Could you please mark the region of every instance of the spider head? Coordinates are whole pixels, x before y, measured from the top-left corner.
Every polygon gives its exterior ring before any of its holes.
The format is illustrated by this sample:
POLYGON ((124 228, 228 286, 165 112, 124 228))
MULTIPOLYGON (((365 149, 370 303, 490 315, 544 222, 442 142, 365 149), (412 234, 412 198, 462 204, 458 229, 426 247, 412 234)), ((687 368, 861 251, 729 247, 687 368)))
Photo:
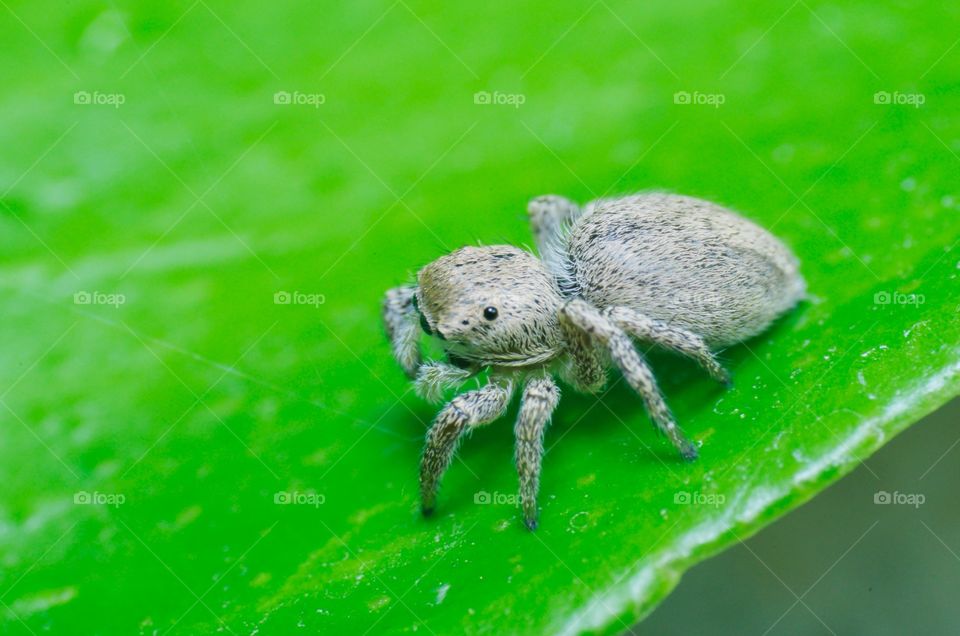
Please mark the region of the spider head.
POLYGON ((543 362, 555 356, 561 345, 561 336, 557 316, 562 300, 551 277, 539 259, 522 250, 509 246, 464 247, 429 264, 419 272, 415 302, 423 331, 440 339, 452 362, 460 366, 521 366, 543 362))

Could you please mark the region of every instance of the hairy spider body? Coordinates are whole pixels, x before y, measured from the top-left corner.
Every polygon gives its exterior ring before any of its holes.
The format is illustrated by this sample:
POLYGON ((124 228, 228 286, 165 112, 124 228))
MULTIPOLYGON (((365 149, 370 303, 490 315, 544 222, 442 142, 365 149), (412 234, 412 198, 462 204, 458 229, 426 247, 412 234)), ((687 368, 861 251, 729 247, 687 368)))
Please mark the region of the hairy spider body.
POLYGON ((397 361, 415 382, 419 395, 432 400, 485 369, 490 369, 488 385, 455 397, 440 412, 429 431, 419 473, 423 513, 433 511, 439 479, 452 460, 458 442, 467 431, 499 418, 506 411, 517 384, 523 383, 523 396, 516 428, 516 459, 525 524, 533 530, 538 522, 536 501, 543 450, 543 435, 560 397, 553 371, 578 390, 592 394, 605 386, 607 365, 612 362, 643 401, 654 424, 688 461, 697 458, 696 446, 685 438, 668 409, 649 366, 635 347, 634 339, 693 358, 715 379, 728 384, 730 378, 711 352, 757 335, 804 296, 805 285, 792 252, 770 233, 721 206, 691 197, 654 193, 595 200, 583 207, 553 194, 532 200, 528 208, 540 258, 512 246, 464 247, 429 264, 419 271, 416 284, 390 289, 384 303, 384 319, 397 361), (419 347, 420 330, 441 340, 448 362, 422 362, 419 347))

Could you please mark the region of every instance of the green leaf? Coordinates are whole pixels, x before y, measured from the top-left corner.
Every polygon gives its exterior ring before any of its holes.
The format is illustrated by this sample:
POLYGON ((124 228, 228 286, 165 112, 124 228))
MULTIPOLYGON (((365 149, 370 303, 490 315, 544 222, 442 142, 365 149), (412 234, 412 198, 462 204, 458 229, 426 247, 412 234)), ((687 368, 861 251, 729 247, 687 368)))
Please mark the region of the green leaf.
POLYGON ((622 631, 652 610, 691 565, 747 536, 825 488, 918 418, 960 392, 958 160, 956 9, 929 2, 900 7, 863 4, 840 8, 819 2, 782 6, 537 3, 505 6, 360 2, 347 6, 141 3, 120 10, 86 2, 16 4, 5 41, 16 63, 5 76, 0 165, 0 308, 0 410, 4 496, 0 505, 0 609, 5 633, 272 633, 572 633, 622 631), (639 400, 620 382, 598 397, 566 391, 548 434, 538 532, 525 531, 511 497, 516 489, 509 418, 474 433, 445 478, 435 518, 418 514, 416 474, 421 441, 434 409, 415 398, 391 356, 378 318, 381 294, 448 249, 479 241, 531 244, 523 208, 530 197, 553 191, 579 200, 652 187, 701 196, 735 207, 785 239, 801 258, 812 297, 762 336, 721 353, 735 386, 722 390, 688 362, 657 354, 651 359, 679 423, 702 446, 699 462, 685 465, 654 432, 639 400))

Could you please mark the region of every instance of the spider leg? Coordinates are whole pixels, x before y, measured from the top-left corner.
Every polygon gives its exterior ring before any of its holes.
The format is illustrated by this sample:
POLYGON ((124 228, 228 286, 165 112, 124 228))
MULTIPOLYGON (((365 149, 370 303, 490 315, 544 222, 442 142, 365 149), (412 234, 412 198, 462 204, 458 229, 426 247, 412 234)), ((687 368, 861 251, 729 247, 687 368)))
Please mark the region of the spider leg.
POLYGON ((505 412, 513 392, 513 383, 508 380, 493 380, 482 388, 459 395, 449 402, 438 414, 427 434, 420 469, 420 482, 422 509, 424 515, 430 515, 434 508, 439 481, 451 462, 458 443, 463 434, 475 427, 491 422, 499 417, 505 412))
POLYGON ((574 202, 561 196, 555 195, 544 195, 533 199, 528 204, 528 213, 530 217, 531 226, 538 246, 540 250, 553 239, 554 235, 562 231, 564 225, 576 219, 582 212, 581 208, 574 202))
POLYGON ((567 362, 561 370, 561 376, 563 380, 573 385, 577 390, 587 393, 597 393, 606 383, 607 377, 605 363, 594 339, 587 333, 569 321, 564 319, 561 313, 560 325, 563 332, 568 356, 567 362))
POLYGON ((630 385, 641 397, 655 425, 664 433, 685 459, 692 460, 697 457, 696 447, 683 434, 674 420, 662 396, 650 367, 634 347, 628 335, 611 320, 583 299, 576 298, 568 302, 561 311, 561 318, 578 327, 607 348, 613 361, 622 372, 630 385))
POLYGON ((536 529, 538 513, 536 499, 538 493, 543 453, 543 436, 553 411, 559 400, 559 389, 550 377, 539 377, 531 380, 525 385, 518 419, 515 426, 516 447, 515 458, 520 484, 520 492, 525 524, 530 531, 536 529))
POLYGON ((613 307, 603 312, 615 324, 638 339, 658 345, 693 359, 705 369, 712 378, 726 385, 730 384, 730 375, 719 363, 702 338, 698 335, 686 329, 670 325, 665 322, 651 318, 635 310, 625 307, 613 307))
POLYGON ((415 390, 418 396, 431 403, 439 403, 445 390, 459 387, 475 374, 474 372, 440 362, 428 362, 420 365, 415 381, 415 390))
POLYGON ((385 327, 392 346, 393 355, 409 378, 414 378, 421 363, 421 355, 419 347, 419 340, 420 330, 417 320, 417 314, 413 302, 416 287, 409 285, 392 288, 386 292, 382 307, 382 315, 385 327))
POLYGON ((575 219, 584 212, 576 203, 558 195, 544 195, 531 200, 527 208, 535 243, 541 258, 549 270, 560 280, 567 278, 568 260, 565 247, 565 233, 575 219))

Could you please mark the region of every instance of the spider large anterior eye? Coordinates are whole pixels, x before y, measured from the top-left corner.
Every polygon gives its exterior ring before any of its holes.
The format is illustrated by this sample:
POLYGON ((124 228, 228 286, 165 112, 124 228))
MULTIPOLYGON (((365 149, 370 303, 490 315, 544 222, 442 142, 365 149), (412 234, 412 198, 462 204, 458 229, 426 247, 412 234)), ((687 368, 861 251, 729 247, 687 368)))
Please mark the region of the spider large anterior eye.
POLYGON ((483 314, 485 319, 492 321, 498 317, 498 311, 496 307, 490 306, 485 308, 483 314))
POLYGON ((430 326, 425 317, 422 313, 419 316, 420 325, 423 331, 428 335, 433 335, 433 331, 431 330, 430 326))

